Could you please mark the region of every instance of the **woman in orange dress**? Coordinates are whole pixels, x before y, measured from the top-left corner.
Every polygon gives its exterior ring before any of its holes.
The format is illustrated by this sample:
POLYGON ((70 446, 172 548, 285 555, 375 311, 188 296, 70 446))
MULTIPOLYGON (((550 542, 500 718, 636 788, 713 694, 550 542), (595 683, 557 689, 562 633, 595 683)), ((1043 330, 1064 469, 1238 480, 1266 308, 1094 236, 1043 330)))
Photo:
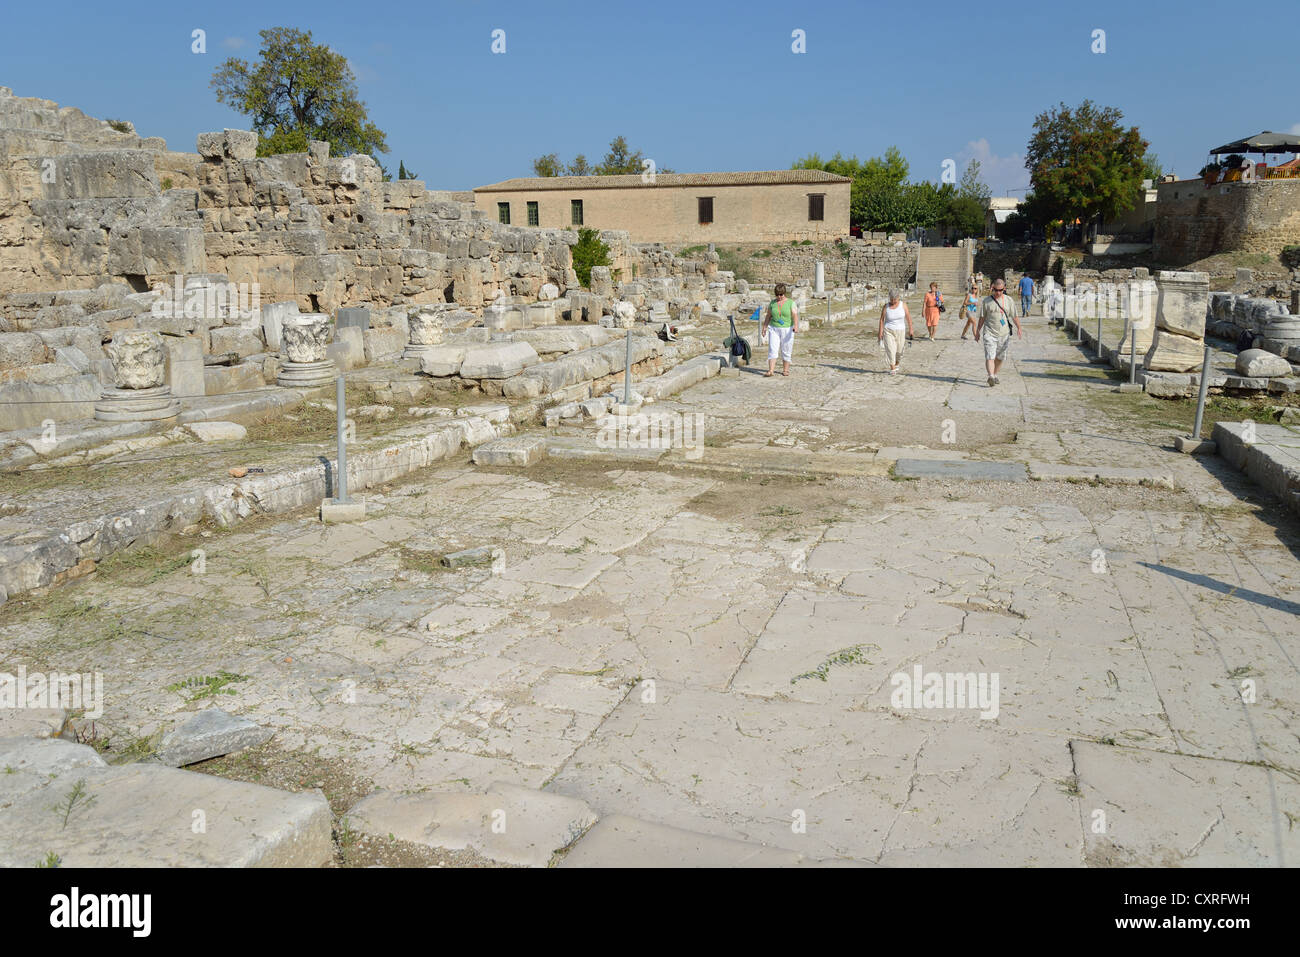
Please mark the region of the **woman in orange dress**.
POLYGON ((924 296, 923 315, 930 341, 934 341, 941 314, 942 298, 937 282, 931 282, 929 292, 924 296))

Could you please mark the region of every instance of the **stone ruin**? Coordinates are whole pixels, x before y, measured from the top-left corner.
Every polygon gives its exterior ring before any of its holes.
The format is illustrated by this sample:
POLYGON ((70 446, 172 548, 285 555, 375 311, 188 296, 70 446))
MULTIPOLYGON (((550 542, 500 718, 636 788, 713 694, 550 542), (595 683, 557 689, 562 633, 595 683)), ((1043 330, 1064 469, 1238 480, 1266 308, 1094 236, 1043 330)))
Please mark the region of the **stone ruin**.
POLYGON ((305 153, 257 157, 257 134, 236 130, 199 134, 194 153, 172 151, 159 138, 144 138, 50 101, 16 96, 0 87, 0 148, 7 172, 0 180, 0 432, 33 428, 49 421, 168 417, 180 400, 252 391, 272 385, 313 388, 359 365, 422 354, 445 334, 480 322, 493 335, 573 320, 600 323, 620 299, 634 304, 641 322, 719 315, 737 304, 734 277, 718 271, 716 254, 701 261, 677 257, 658 244, 631 244, 625 231, 603 231, 612 266, 596 268, 589 291, 579 289, 570 254, 577 232, 501 225, 473 207, 472 195, 429 190, 419 181, 384 182, 378 165, 368 156, 331 157, 326 143, 313 142, 305 153), (123 396, 119 378, 129 343, 149 341, 149 355, 162 357, 160 382, 123 396), (365 307, 364 320, 344 321, 352 307, 365 307))

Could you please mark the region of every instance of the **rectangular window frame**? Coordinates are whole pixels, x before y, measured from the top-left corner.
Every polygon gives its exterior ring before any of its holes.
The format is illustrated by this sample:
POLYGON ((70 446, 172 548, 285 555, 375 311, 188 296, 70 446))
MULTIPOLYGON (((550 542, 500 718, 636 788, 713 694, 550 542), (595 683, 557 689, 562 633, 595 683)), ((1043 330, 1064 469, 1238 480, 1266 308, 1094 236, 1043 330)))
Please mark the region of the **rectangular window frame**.
POLYGON ((697 215, 698 225, 711 225, 714 221, 714 196, 699 196, 697 199, 697 215))
POLYGON ((584 226, 584 201, 581 199, 571 199, 571 225, 576 226, 584 226))
POLYGON ((527 201, 526 205, 527 209, 527 213, 528 225, 534 227, 540 226, 540 214, 538 201, 527 201))
POLYGON ((511 219, 510 202, 497 202, 498 212, 498 219, 500 224, 510 225, 511 219))
POLYGON ((826 194, 822 193, 813 193, 808 195, 808 220, 811 222, 825 222, 825 202, 826 194))

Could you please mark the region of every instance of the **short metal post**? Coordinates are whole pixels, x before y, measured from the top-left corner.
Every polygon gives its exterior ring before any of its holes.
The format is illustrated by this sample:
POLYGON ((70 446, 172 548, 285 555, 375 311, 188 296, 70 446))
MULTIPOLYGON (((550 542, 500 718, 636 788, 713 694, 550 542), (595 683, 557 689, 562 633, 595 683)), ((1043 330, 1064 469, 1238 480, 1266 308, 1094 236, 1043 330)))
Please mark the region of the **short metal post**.
POLYGON ((1097 320, 1096 347, 1097 358, 1102 356, 1102 317, 1099 309, 1097 320))
POLYGON ((626 353, 625 376, 625 383, 623 405, 631 405, 631 389, 632 341, 631 342, 632 331, 630 327, 626 334, 626 353))
POLYGON ((336 502, 342 504, 348 503, 346 445, 345 437, 346 429, 345 380, 343 376, 339 375, 336 382, 337 440, 337 451, 336 502))
POLYGON ((1130 375, 1129 380, 1130 384, 1136 384, 1136 325, 1131 319, 1129 325, 1130 351, 1130 375))
POLYGON ((1204 349, 1204 357, 1199 386, 1198 398, 1193 430, 1191 437, 1196 440, 1200 440, 1203 421, 1203 414, 1207 395, 1210 373, 1211 347, 1207 344, 1204 349))

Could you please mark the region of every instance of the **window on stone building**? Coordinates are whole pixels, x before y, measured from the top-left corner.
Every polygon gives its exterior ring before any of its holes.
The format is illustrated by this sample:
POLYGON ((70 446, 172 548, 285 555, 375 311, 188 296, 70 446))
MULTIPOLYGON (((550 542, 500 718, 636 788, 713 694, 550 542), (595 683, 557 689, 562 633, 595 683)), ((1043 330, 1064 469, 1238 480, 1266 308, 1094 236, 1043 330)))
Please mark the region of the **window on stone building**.
POLYGON ((808 217, 809 221, 824 221, 824 206, 825 194, 809 194, 808 217))
POLYGON ((499 223, 509 225, 511 221, 510 216, 510 204, 507 202, 498 202, 498 211, 499 223))
POLYGON ((539 226, 539 209, 538 202, 530 200, 527 204, 527 221, 529 226, 539 226))
POLYGON ((583 212, 583 200, 575 199, 571 201, 571 224, 575 226, 580 226, 584 225, 583 212))
POLYGON ((713 197, 698 197, 698 221, 701 225, 713 223, 713 197))

